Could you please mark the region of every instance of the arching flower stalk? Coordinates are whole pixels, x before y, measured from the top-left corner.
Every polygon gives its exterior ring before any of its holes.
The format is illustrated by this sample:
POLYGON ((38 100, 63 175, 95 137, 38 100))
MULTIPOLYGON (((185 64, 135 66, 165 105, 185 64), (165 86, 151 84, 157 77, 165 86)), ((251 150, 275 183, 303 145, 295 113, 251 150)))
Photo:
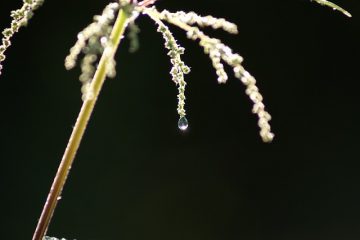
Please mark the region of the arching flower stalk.
POLYGON ((185 116, 186 115, 185 106, 185 89, 186 83, 183 75, 190 73, 190 69, 181 59, 181 55, 184 54, 185 49, 177 44, 177 42, 173 35, 168 28, 161 20, 157 18, 152 19, 157 23, 158 27, 157 31, 161 33, 165 41, 164 47, 169 50, 168 55, 170 57, 170 61, 173 66, 170 72, 172 79, 178 86, 178 106, 177 111, 180 117, 178 123, 178 127, 182 130, 186 130, 188 126, 187 120, 185 116))
MULTIPOLYGON (((200 27, 211 27, 214 29, 222 29, 232 34, 239 33, 236 25, 221 18, 217 18, 210 16, 200 16, 193 12, 187 13, 181 11, 174 13, 165 10, 160 12, 154 7, 150 8, 140 8, 139 11, 146 14, 158 24, 163 30, 164 39, 168 38, 165 44, 166 49, 169 47, 169 42, 174 42, 173 36, 165 26, 162 21, 168 22, 186 31, 188 38, 192 40, 198 40, 201 47, 203 47, 205 53, 209 55, 217 75, 219 83, 226 83, 228 76, 224 68, 223 62, 232 67, 236 78, 240 79, 242 83, 246 86, 246 93, 250 98, 253 103, 253 113, 258 115, 258 124, 260 128, 260 136, 264 142, 272 142, 274 135, 271 131, 269 122, 271 118, 270 114, 266 111, 263 102, 263 98, 258 89, 255 78, 242 67, 243 58, 239 54, 233 53, 231 48, 222 43, 219 39, 209 37, 205 34, 197 27, 192 25, 197 25, 200 27)), ((186 128, 188 123, 185 117, 184 104, 185 96, 183 92, 183 87, 181 82, 175 81, 179 86, 179 99, 178 110, 180 117, 179 124, 179 128, 184 125, 182 123, 186 120, 186 128)), ((171 61, 173 67, 170 73, 174 75, 174 69, 176 74, 180 73, 179 79, 183 79, 183 74, 178 70, 177 61, 174 60, 170 51, 171 61)), ((178 52, 177 45, 170 44, 170 48, 173 47, 173 53, 178 52)))

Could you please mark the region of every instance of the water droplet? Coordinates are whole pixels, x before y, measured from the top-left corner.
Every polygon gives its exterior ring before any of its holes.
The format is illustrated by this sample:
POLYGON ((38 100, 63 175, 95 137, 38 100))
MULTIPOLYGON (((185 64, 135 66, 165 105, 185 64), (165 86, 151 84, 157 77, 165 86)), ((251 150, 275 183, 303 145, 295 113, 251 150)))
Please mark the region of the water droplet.
POLYGON ((186 117, 184 116, 180 117, 180 118, 178 122, 178 128, 183 131, 185 131, 188 127, 188 121, 186 117))

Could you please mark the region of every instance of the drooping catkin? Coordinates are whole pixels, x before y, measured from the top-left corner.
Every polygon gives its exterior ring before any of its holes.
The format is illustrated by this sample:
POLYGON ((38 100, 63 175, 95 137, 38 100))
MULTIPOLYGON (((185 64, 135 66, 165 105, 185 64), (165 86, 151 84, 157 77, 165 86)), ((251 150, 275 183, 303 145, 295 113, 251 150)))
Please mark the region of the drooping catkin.
POLYGON ((37 9, 43 4, 44 0, 23 0, 23 4, 21 8, 13 11, 11 13, 11 19, 12 17, 11 25, 10 27, 3 30, 2 32, 3 38, 2 36, 2 41, 0 47, 0 76, 3 67, 2 66, 2 62, 6 59, 5 54, 6 49, 11 46, 11 39, 15 33, 19 31, 20 28, 27 25, 29 20, 33 16, 33 12, 37 9))
POLYGON ((232 33, 236 33, 237 31, 236 25, 226 21, 212 17, 204 17, 198 16, 194 13, 188 14, 181 12, 175 13, 171 13, 167 11, 158 12, 155 7, 143 9, 144 13, 150 16, 153 20, 157 21, 161 20, 166 21, 185 30, 189 39, 199 41, 199 45, 203 48, 205 53, 209 55, 218 78, 218 83, 224 83, 228 80, 228 76, 224 68, 223 62, 232 67, 236 78, 238 78, 246 87, 246 92, 253 104, 252 112, 258 116, 258 125, 260 129, 260 136, 264 142, 272 142, 274 135, 271 131, 271 128, 269 122, 271 118, 270 114, 265 110, 265 106, 263 102, 263 98, 258 89, 255 78, 247 71, 242 66, 243 59, 239 54, 233 53, 232 49, 224 44, 218 39, 209 37, 198 28, 194 24, 204 27, 204 26, 223 29, 232 33), (211 23, 215 24, 214 27, 211 23))
POLYGON ((156 18, 152 18, 158 26, 157 31, 161 33, 165 41, 164 47, 169 50, 168 53, 172 67, 170 73, 172 75, 172 79, 178 86, 178 106, 177 111, 181 120, 181 118, 185 117, 186 113, 185 108, 185 91, 186 83, 183 75, 190 73, 190 69, 182 60, 180 55, 184 54, 185 49, 177 44, 177 42, 173 35, 168 28, 160 19, 156 18))
MULTIPOLYGON (((120 3, 110 3, 104 8, 102 15, 97 15, 94 17, 94 21, 78 34, 76 43, 70 50, 69 55, 65 59, 65 67, 67 70, 71 69, 75 66, 79 56, 82 52, 84 56, 81 62, 81 74, 79 79, 82 84, 81 90, 82 94, 82 100, 84 101, 93 97, 91 86, 91 81, 95 73, 96 63, 98 59, 98 55, 102 54, 104 50, 109 45, 109 36, 112 28, 112 24, 115 19, 115 15, 120 6, 120 3)), ((115 68, 115 62, 113 59, 109 59, 106 71, 108 77, 114 77, 116 73, 115 68)))

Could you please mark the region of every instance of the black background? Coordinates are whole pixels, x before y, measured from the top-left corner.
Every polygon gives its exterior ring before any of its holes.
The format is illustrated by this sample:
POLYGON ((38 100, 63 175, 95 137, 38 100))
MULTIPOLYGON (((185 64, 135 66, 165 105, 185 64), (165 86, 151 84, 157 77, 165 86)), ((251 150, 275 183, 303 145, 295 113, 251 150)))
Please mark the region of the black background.
MULTIPOLYGON (((226 18, 238 24, 240 33, 236 37, 212 29, 207 32, 222 39, 245 58, 244 66, 256 77, 267 106, 273 117, 272 124, 276 137, 273 143, 264 145, 258 135, 257 120, 251 113, 251 105, 240 82, 231 76, 227 85, 218 85, 210 61, 197 44, 187 39, 182 31, 171 27, 180 44, 187 48, 184 59, 193 69, 187 77, 187 109, 190 126, 185 135, 177 129, 176 97, 177 90, 168 73, 171 66, 164 50, 162 37, 147 17, 139 17, 141 50, 133 55, 128 53, 128 41, 123 42, 117 55, 117 77, 106 82, 78 154, 48 233, 52 236, 83 240, 178 240, 236 240, 303 240, 336 239, 351 240, 360 238, 359 141, 359 104, 357 83, 359 79, 360 5, 358 0, 336 1, 351 11, 354 17, 350 19, 338 13, 305 0, 257 1, 253 0, 225 1, 185 1, 163 0, 158 3, 158 9, 195 11, 202 15, 212 15, 226 18)), ((27 28, 22 29, 15 37, 7 55, 0 81, 0 239, 19 240, 30 239, 81 105, 79 75, 79 69, 68 72, 63 67, 64 59, 76 38, 76 34, 90 22, 93 15, 101 12, 107 1, 48 1, 39 9, 27 28)), ((0 4, 0 28, 8 26, 10 22, 9 12, 21 5, 20 1, 2 0, 0 4)))

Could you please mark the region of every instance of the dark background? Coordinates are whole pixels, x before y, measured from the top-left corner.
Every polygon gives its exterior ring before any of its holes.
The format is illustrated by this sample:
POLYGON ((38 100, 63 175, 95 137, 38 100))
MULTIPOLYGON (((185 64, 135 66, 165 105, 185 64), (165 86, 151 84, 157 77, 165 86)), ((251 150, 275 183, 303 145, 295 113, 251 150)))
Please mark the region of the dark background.
MULTIPOLYGON (((203 240, 283 240, 360 239, 359 123, 360 119, 357 83, 359 79, 360 5, 358 0, 335 1, 351 11, 354 17, 350 19, 338 13, 305 0, 178 1, 163 0, 158 3, 159 9, 195 11, 200 14, 224 17, 238 24, 240 33, 236 36, 210 30, 206 32, 221 38, 245 58, 244 66, 256 77, 267 106, 273 117, 272 124, 276 137, 272 144, 264 144, 258 135, 257 120, 251 113, 251 105, 240 82, 231 76, 227 85, 218 85, 210 61, 197 44, 186 39, 185 34, 175 28, 171 28, 182 46, 187 48, 184 59, 193 69, 187 77, 187 109, 190 126, 185 135, 177 129, 176 97, 177 90, 168 73, 171 67, 160 35, 147 17, 139 18, 141 50, 133 55, 128 53, 128 42, 124 41, 117 56, 117 77, 106 82, 78 154, 48 233, 52 236, 83 240, 203 240)), ((30 239, 81 105, 79 76, 79 69, 68 72, 63 68, 63 60, 76 38, 76 34, 90 22, 93 15, 101 12, 107 1, 79 1, 48 1, 39 9, 27 28, 22 29, 13 40, 13 46, 8 50, 0 84, 0 239, 19 240, 30 239)), ((9 11, 21 6, 21 1, 2 0, 0 4, 0 27, 4 28, 10 24, 9 11)))

